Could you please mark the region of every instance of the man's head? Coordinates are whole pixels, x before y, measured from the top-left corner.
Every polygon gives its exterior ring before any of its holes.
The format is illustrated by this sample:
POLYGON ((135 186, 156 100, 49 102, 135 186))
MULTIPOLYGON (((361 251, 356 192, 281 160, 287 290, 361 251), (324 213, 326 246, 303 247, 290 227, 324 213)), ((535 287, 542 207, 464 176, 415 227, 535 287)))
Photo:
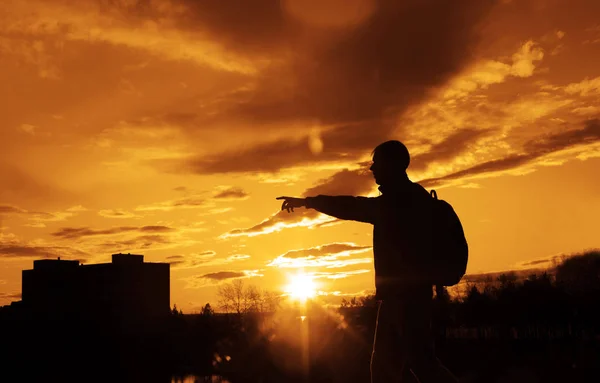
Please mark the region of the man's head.
POLYGON ((389 184, 398 180, 401 176, 405 175, 407 169, 410 163, 410 156, 408 150, 404 144, 396 140, 390 140, 379 145, 373 150, 372 155, 373 163, 370 168, 377 184, 380 185, 389 184))

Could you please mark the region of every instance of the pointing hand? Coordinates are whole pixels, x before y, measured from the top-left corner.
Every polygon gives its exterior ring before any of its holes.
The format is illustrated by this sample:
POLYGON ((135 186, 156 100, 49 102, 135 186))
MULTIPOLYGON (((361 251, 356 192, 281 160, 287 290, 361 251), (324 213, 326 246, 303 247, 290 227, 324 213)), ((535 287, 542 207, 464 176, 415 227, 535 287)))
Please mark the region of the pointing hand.
POLYGON ((286 210, 289 212, 293 212, 295 207, 296 208, 297 208, 305 206, 306 202, 304 198, 300 198, 284 196, 282 196, 275 198, 278 200, 284 200, 283 204, 282 205, 282 210, 286 210))

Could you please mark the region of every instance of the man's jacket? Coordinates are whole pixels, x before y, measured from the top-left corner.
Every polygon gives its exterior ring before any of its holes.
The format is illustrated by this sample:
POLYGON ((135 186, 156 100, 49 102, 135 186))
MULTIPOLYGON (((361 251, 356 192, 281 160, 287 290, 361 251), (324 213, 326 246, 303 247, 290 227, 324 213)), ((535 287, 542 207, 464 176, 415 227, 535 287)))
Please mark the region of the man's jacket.
POLYGON ((380 299, 427 288, 431 289, 431 283, 427 277, 427 269, 431 266, 428 261, 431 251, 432 234, 431 223, 431 198, 428 192, 419 184, 407 180, 394 186, 380 187, 381 195, 377 197, 330 196, 321 195, 306 198, 306 206, 326 214, 342 219, 374 224, 373 242, 376 294, 380 299))

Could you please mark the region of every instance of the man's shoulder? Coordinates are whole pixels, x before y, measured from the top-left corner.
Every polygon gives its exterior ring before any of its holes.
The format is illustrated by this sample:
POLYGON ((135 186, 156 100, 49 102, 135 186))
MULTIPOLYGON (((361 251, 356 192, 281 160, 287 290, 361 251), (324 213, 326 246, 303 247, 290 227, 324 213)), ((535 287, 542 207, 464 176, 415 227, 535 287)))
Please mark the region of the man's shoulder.
POLYGON ((411 180, 412 187, 411 187, 414 194, 422 196, 425 196, 429 197, 430 195, 428 191, 420 184, 416 182, 412 182, 411 180))

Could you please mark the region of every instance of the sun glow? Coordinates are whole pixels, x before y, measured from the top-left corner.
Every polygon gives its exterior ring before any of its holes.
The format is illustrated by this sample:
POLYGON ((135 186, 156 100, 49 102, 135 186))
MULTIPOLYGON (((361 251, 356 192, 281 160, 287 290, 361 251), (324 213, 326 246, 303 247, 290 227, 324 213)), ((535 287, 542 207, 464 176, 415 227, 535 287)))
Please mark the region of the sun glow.
POLYGON ((312 277, 303 273, 299 273, 297 274, 288 276, 289 282, 285 289, 291 298, 299 301, 303 302, 310 298, 313 298, 316 294, 316 285, 312 277))

